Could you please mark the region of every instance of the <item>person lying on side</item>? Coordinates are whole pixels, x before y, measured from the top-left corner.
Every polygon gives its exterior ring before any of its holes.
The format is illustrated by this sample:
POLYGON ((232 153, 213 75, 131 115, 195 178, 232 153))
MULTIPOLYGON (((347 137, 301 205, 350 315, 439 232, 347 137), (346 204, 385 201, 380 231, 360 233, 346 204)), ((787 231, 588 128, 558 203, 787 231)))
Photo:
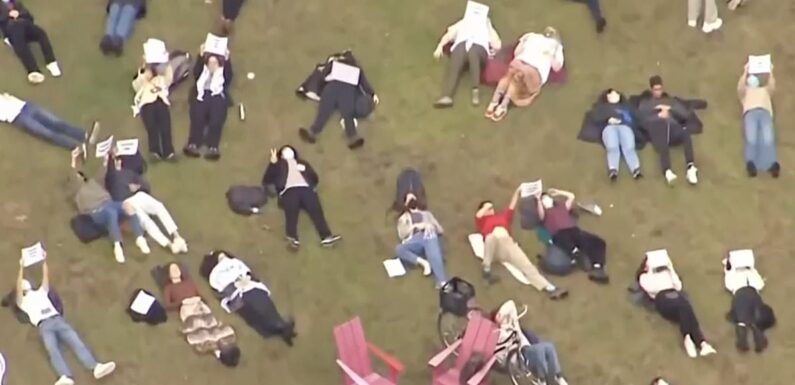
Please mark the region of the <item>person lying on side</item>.
POLYGON ((484 239, 484 255, 482 263, 482 274, 488 283, 496 282, 496 278, 491 274, 491 264, 495 261, 508 263, 520 270, 534 288, 547 294, 549 298, 555 300, 564 298, 568 295, 568 291, 557 287, 547 280, 532 263, 518 244, 512 237, 510 231, 514 212, 519 196, 519 189, 517 189, 512 196, 509 206, 500 212, 496 212, 493 203, 487 200, 478 205, 475 215, 475 226, 484 239))
POLYGON ((625 96, 615 89, 610 88, 604 92, 597 103, 593 108, 591 118, 594 123, 602 128, 602 142, 606 150, 608 177, 612 182, 618 178, 620 161, 622 156, 633 178, 638 179, 642 177, 639 159, 635 148, 636 140, 633 128, 637 123, 635 117, 635 111, 625 96))
POLYGON ((100 379, 112 373, 116 367, 115 362, 111 361, 103 363, 98 362, 90 350, 70 324, 59 313, 49 298, 50 283, 49 270, 47 261, 42 262, 42 278, 41 285, 34 290, 32 284, 24 278, 24 261, 20 258, 19 265, 19 270, 15 286, 16 304, 28 317, 32 325, 36 328, 46 351, 53 369, 59 377, 54 385, 74 385, 73 376, 60 348, 61 342, 70 347, 83 367, 92 371, 95 379, 100 379))
POLYGON ((134 210, 136 216, 146 233, 162 247, 167 248, 174 254, 187 253, 188 249, 186 242, 178 232, 178 227, 170 213, 163 203, 155 198, 149 193, 150 189, 148 184, 141 175, 132 170, 123 168, 121 159, 112 155, 108 161, 113 163, 108 167, 105 179, 106 187, 114 201, 131 206, 134 210), (163 233, 152 217, 156 217, 166 230, 167 235, 163 233))
MULTIPOLYGON (((90 135, 83 129, 70 124, 44 108, 33 103, 24 101, 7 93, 1 93, 0 98, 0 122, 6 122, 24 130, 30 134, 62 148, 82 151, 82 146, 87 142, 94 143, 97 134, 90 135)), ((91 133, 97 132, 100 123, 94 121, 91 133)))
POLYGON ((69 195, 74 197, 78 214, 90 216, 93 222, 97 225, 105 228, 113 242, 113 250, 116 261, 123 264, 126 259, 124 254, 120 224, 121 220, 127 220, 135 237, 135 243, 143 254, 147 255, 151 252, 143 234, 143 230, 138 218, 135 214, 135 207, 129 203, 114 202, 109 192, 97 180, 107 174, 106 166, 109 160, 105 159, 95 178, 90 178, 77 169, 81 155, 79 152, 72 152, 72 165, 74 174, 69 176, 68 185, 69 195))
POLYGON ((732 295, 731 308, 729 317, 735 325, 736 347, 742 352, 749 351, 748 336, 750 331, 754 343, 756 352, 763 352, 768 347, 768 340, 764 333, 766 328, 772 327, 775 322, 775 316, 772 308, 765 304, 760 294, 765 285, 765 281, 755 268, 753 255, 734 255, 730 253, 729 257, 723 260, 724 270, 724 286, 732 295))
POLYGON ((45 79, 30 48, 31 43, 38 42, 42 50, 47 69, 53 77, 60 77, 62 73, 56 58, 48 35, 43 28, 36 24, 33 16, 27 8, 18 0, 5 0, 0 3, 0 30, 22 64, 27 72, 27 78, 30 83, 37 84, 42 83, 45 79))
POLYGON ((780 171, 780 165, 777 158, 773 117, 773 106, 771 96, 775 90, 776 84, 772 66, 765 85, 761 85, 760 76, 748 74, 748 65, 746 64, 738 83, 738 94, 743 111, 744 153, 747 173, 751 177, 755 177, 758 170, 769 171, 774 178, 778 178, 780 171))
POLYGON ((398 219, 397 224, 397 232, 401 243, 396 246, 395 252, 398 258, 407 263, 422 266, 424 275, 429 275, 433 273, 437 289, 441 288, 447 280, 444 265, 444 259, 439 237, 444 233, 444 229, 430 211, 420 209, 420 203, 414 194, 407 194, 405 201, 405 209, 398 219))
POLYGON ((682 291, 682 283, 672 264, 672 260, 666 255, 654 254, 644 259, 637 273, 637 283, 642 290, 653 303, 656 310, 664 319, 676 323, 679 327, 686 353, 690 358, 715 354, 716 350, 706 341, 691 304, 682 291))

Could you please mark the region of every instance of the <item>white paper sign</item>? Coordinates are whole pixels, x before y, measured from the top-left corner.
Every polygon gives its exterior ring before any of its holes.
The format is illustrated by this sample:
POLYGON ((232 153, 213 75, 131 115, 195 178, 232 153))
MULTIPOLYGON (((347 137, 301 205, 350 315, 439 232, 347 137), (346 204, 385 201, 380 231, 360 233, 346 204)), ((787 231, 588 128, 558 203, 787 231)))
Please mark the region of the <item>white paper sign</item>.
POLYGON ((331 72, 327 78, 328 81, 335 80, 340 81, 354 86, 358 85, 361 71, 359 68, 343 63, 336 61, 332 63, 332 67, 331 72))
POLYGON ((211 33, 208 33, 204 45, 204 51, 208 53, 214 54, 225 57, 227 55, 228 47, 228 38, 223 38, 215 35, 211 33))
POLYGON ((666 249, 655 250, 646 252, 647 266, 652 269, 659 267, 667 266, 672 263, 670 259, 669 255, 666 249))
POLYGON ((765 55, 757 55, 759 56, 750 55, 748 58, 748 74, 766 74, 771 72, 772 61, 770 53, 765 55))
POLYGON ((522 183, 519 187, 520 191, 520 197, 524 198, 532 196, 538 196, 543 192, 543 187, 542 180, 538 180, 533 182, 522 183))
POLYGON ((407 273, 403 264, 399 259, 395 258, 383 260, 383 264, 389 277, 391 278, 403 276, 407 273))
POLYGON ((753 251, 750 249, 745 249, 741 250, 735 250, 729 252, 729 260, 731 264, 733 269, 740 268, 753 268, 755 264, 754 258, 755 259, 753 251))
POLYGON ((37 243, 31 246, 21 249, 21 256, 24 267, 28 267, 43 261, 46 257, 46 252, 42 246, 41 242, 37 242, 37 243))
POLYGON ((107 139, 97 144, 95 154, 96 158, 102 158, 108 155, 112 147, 113 141, 114 140, 113 136, 112 136, 107 139))
POLYGON ((124 156, 131 155, 135 155, 138 151, 139 140, 135 138, 132 139, 120 140, 116 142, 116 155, 124 156))
POLYGON ((464 20, 468 22, 486 22, 488 17, 489 10, 489 6, 473 1, 468 1, 466 7, 464 16, 464 20))
MULTIPOLYGON (((484 239, 482 235, 478 233, 468 235, 468 240, 472 249, 474 254, 477 258, 482 260, 484 257, 485 246, 484 239)), ((502 262, 502 265, 508 270, 511 275, 521 283, 526 285, 530 285, 530 283, 526 276, 518 269, 512 265, 506 262, 502 262)))
POLYGON ((137 313, 142 315, 146 315, 151 307, 155 301, 155 298, 141 290, 139 290, 138 294, 131 304, 130 309, 137 313))
POLYGON ((144 55, 144 59, 147 64, 160 64, 165 63, 169 61, 169 55, 165 44, 163 41, 156 39, 148 39, 143 45, 144 55))

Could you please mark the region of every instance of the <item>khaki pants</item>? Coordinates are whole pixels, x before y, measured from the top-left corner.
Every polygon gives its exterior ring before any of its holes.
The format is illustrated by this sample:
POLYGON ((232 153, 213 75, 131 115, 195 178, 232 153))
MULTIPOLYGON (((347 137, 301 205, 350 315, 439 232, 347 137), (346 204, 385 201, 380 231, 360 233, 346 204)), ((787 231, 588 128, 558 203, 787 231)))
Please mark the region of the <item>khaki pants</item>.
POLYGON ((483 262, 483 267, 490 267, 493 261, 508 263, 521 271, 533 287, 540 291, 552 285, 538 270, 530 261, 526 255, 515 241, 509 236, 500 237, 494 234, 489 234, 485 239, 485 246, 483 262))
POLYGON ((702 4, 704 7, 704 23, 714 23, 718 18, 718 12, 716 2, 716 0, 688 0, 688 20, 693 21, 697 20, 701 12, 702 4))

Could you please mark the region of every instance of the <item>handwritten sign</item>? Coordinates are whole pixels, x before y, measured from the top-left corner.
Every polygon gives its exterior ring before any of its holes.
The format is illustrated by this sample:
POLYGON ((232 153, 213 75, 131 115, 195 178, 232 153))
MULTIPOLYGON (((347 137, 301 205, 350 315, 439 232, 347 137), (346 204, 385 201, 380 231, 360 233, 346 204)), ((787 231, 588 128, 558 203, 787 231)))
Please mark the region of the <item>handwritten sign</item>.
POLYGON ((28 267, 43 261, 46 257, 46 253, 41 242, 37 242, 37 243, 31 246, 21 249, 21 256, 24 267, 28 267))
POLYGON ((116 155, 125 156, 134 155, 138 152, 139 140, 135 138, 131 139, 120 140, 116 142, 116 155))
POLYGON ((107 139, 97 144, 95 154, 96 158, 101 158, 105 157, 109 154, 112 147, 114 138, 112 136, 107 139))
POLYGON ((770 53, 765 55, 760 55, 756 56, 752 55, 748 57, 748 74, 766 74, 771 72, 772 62, 770 53))
POLYGON ((223 38, 215 35, 211 33, 208 33, 204 45, 204 51, 208 53, 214 54, 225 57, 227 55, 228 47, 228 38, 223 38))
POLYGON ((519 187, 520 191, 520 196, 523 198, 534 196, 539 197, 543 190, 542 180, 538 180, 533 182, 522 183, 519 187))
POLYGON ((148 39, 143 45, 144 55, 144 59, 147 64, 160 64, 168 62, 169 58, 169 54, 166 47, 165 43, 163 41, 156 39, 148 39))

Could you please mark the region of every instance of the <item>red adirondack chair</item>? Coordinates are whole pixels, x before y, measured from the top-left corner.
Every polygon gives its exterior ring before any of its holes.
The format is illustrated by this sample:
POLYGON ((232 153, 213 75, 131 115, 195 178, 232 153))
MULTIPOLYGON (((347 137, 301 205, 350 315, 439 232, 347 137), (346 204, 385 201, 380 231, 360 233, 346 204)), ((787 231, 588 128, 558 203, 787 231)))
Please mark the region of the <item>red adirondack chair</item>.
POLYGON ((488 385, 487 374, 496 361, 495 351, 499 335, 499 331, 497 325, 491 321, 475 313, 469 320, 463 337, 433 357, 428 363, 432 370, 432 385, 459 385, 460 372, 473 353, 477 352, 481 353, 486 361, 485 365, 473 376, 467 381, 467 385, 488 385), (443 364, 451 356, 456 358, 453 366, 444 368, 443 364), (453 355, 454 351, 458 351, 458 356, 453 355))
POLYGON ((397 385, 399 376, 404 370, 403 364, 374 345, 366 341, 360 317, 357 317, 334 328, 334 333, 337 350, 337 358, 336 362, 343 372, 343 380, 345 385, 397 385), (386 364, 390 370, 389 378, 383 377, 373 370, 369 354, 370 352, 386 364))

